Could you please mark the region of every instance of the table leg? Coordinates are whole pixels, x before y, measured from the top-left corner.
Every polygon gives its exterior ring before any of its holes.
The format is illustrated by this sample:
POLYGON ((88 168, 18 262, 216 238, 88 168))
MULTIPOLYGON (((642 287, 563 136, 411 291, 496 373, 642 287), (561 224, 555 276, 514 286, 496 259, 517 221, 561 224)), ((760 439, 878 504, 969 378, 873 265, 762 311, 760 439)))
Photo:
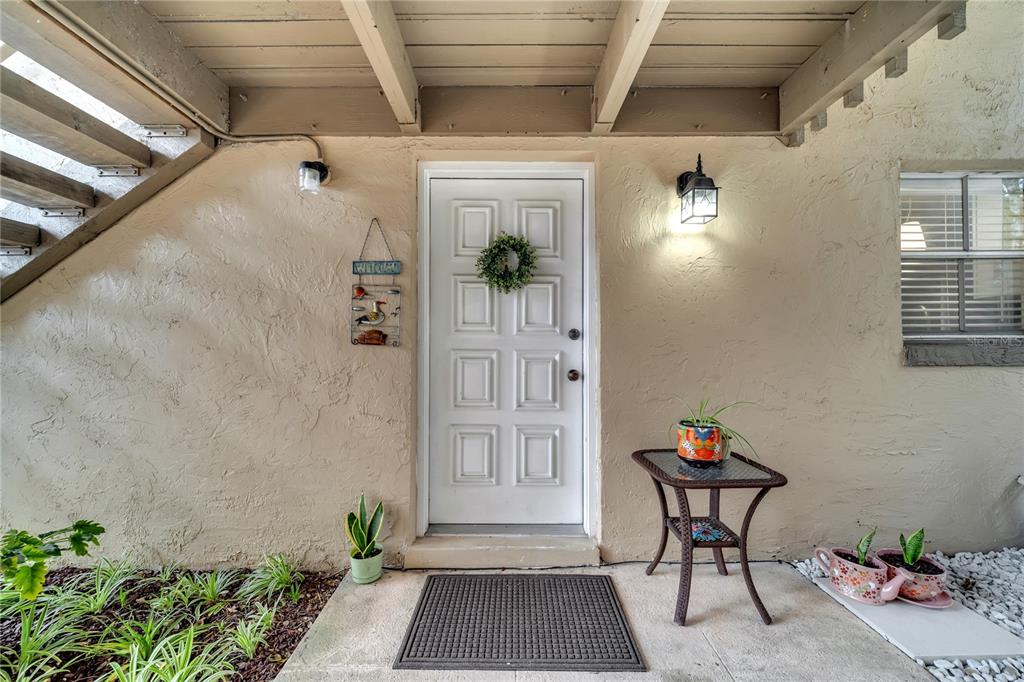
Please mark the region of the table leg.
MULTIPOLYGON (((719 515, 720 489, 716 488, 712 488, 709 492, 710 497, 709 504, 709 516, 715 519, 719 519, 719 515)), ((720 575, 728 575, 728 573, 724 560, 722 547, 714 547, 713 553, 717 569, 720 575)))
POLYGON ((679 585, 674 620, 677 625, 684 626, 687 614, 692 572, 693 543, 691 529, 691 519, 685 489, 675 488, 677 503, 679 511, 679 518, 681 534, 681 556, 679 585))
POLYGON ((654 558, 646 569, 646 574, 651 575, 661 560, 666 547, 668 530, 667 523, 668 513, 666 497, 662 485, 659 481, 652 477, 651 479, 657 491, 660 506, 661 516, 661 533, 659 545, 654 558))
POLYGON ((749 525, 756 508, 769 491, 769 488, 762 488, 754 498, 748 508, 742 524, 739 549, 741 565, 745 582, 752 600, 765 625, 771 624, 772 620, 756 591, 749 571, 747 552, 747 537, 749 525))

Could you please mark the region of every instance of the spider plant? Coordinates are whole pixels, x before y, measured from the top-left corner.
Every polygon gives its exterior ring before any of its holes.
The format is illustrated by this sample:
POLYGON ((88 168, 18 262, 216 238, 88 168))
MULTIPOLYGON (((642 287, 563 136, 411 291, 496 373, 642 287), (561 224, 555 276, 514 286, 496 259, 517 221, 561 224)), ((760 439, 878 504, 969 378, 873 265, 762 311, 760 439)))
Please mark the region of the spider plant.
POLYGON ((176 630, 181 620, 167 616, 159 616, 151 611, 144 622, 134 619, 123 619, 109 625, 102 633, 99 643, 93 648, 98 651, 119 656, 129 656, 134 650, 144 658, 149 658, 162 634, 176 630))
POLYGON ((237 571, 214 570, 206 573, 194 573, 189 576, 182 576, 179 580, 179 585, 184 593, 190 596, 209 603, 224 601, 228 598, 230 588, 237 580, 237 571))
POLYGON ((288 589, 287 591, 289 599, 292 604, 296 604, 300 601, 301 597, 301 583, 293 583, 288 589))
POLYGON ((103 558, 92 572, 73 584, 73 591, 68 593, 66 603, 68 607, 84 615, 100 613, 117 598, 122 589, 136 576, 133 567, 125 560, 111 562, 103 558))
POLYGON ((78 615, 67 611, 53 611, 44 605, 31 604, 20 609, 20 636, 16 648, 0 646, 0 672, 7 675, 1 679, 8 679, 14 682, 43 682, 63 673, 85 650, 85 639, 88 633, 75 625, 78 615))
POLYGON ((155 612, 162 614, 167 614, 178 610, 188 612, 195 607, 200 607, 204 603, 203 594, 204 589, 203 582, 194 574, 180 574, 175 582, 163 584, 156 596, 149 599, 150 608, 155 612))
POLYGON ((117 682, 217 682, 229 678, 234 670, 228 659, 228 649, 216 643, 199 646, 195 642, 196 630, 193 626, 162 639, 154 647, 148 656, 144 656, 138 645, 132 645, 128 661, 123 664, 118 662, 111 663, 112 673, 108 679, 117 682))
POLYGON ((21 600, 20 591, 13 587, 9 586, 4 582, 0 582, 0 621, 13 617, 19 613, 21 609, 21 600))
POLYGON ((726 404, 717 408, 712 408, 710 400, 704 399, 699 402, 697 410, 694 410, 681 400, 689 415, 679 420, 680 425, 705 428, 712 427, 717 427, 725 438, 729 440, 734 440, 742 444, 756 457, 757 453, 747 438, 737 431, 723 424, 720 419, 720 415, 738 405, 753 404, 747 401, 738 401, 726 404))
POLYGON ((245 658, 252 660, 258 647, 266 642, 266 635, 272 624, 275 613, 275 609, 270 609, 262 604, 258 604, 256 612, 252 617, 240 619, 231 635, 231 640, 245 658))
POLYGON ((267 556, 264 560, 263 564, 255 569, 245 580, 237 592, 237 596, 245 601, 261 598, 268 602, 281 592, 290 592, 305 579, 303 574, 281 554, 267 556))
POLYGON ((162 567, 153 577, 155 579, 163 583, 170 583, 173 579, 175 574, 181 570, 179 563, 173 562, 162 567))

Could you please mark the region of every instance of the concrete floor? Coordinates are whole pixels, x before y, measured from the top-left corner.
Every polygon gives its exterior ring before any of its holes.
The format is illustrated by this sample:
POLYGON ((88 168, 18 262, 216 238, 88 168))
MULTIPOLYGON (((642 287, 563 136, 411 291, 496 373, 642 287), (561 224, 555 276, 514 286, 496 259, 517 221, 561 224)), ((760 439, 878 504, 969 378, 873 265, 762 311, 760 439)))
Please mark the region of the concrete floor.
POLYGON ((549 572, 607 573, 611 575, 649 673, 589 673, 489 671, 412 671, 391 669, 428 571, 386 571, 381 580, 370 586, 355 585, 347 576, 277 678, 281 682, 428 680, 483 682, 608 680, 665 681, 702 680, 829 680, 840 678, 880 681, 932 680, 931 676, 787 565, 766 562, 751 565, 755 583, 775 623, 763 626, 748 596, 738 564, 729 564, 730 576, 718 576, 712 563, 695 566, 687 627, 677 627, 671 622, 678 577, 677 566, 661 564, 653 576, 645 576, 643 563, 583 569, 557 569, 549 572))

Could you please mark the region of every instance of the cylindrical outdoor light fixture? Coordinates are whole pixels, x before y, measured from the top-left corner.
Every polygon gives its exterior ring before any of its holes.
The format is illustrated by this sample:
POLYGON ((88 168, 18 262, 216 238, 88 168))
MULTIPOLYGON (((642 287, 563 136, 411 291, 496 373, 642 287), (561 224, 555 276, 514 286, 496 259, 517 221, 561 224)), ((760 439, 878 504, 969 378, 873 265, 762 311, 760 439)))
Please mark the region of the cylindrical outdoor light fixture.
POLYGON ((298 172, 298 181, 300 193, 319 194, 320 190, 322 184, 326 183, 329 177, 329 167, 321 161, 303 161, 299 163, 298 172))

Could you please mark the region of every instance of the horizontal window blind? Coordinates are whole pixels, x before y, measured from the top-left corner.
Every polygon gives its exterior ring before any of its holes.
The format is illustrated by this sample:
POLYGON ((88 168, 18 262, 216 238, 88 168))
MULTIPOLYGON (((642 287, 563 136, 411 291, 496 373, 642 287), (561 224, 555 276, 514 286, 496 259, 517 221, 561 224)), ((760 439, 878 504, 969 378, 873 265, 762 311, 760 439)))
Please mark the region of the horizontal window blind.
POLYGON ((903 174, 900 185, 901 231, 901 315, 904 336, 908 338, 955 338, 979 335, 1024 335, 1022 304, 1024 300, 1024 174, 903 174))

